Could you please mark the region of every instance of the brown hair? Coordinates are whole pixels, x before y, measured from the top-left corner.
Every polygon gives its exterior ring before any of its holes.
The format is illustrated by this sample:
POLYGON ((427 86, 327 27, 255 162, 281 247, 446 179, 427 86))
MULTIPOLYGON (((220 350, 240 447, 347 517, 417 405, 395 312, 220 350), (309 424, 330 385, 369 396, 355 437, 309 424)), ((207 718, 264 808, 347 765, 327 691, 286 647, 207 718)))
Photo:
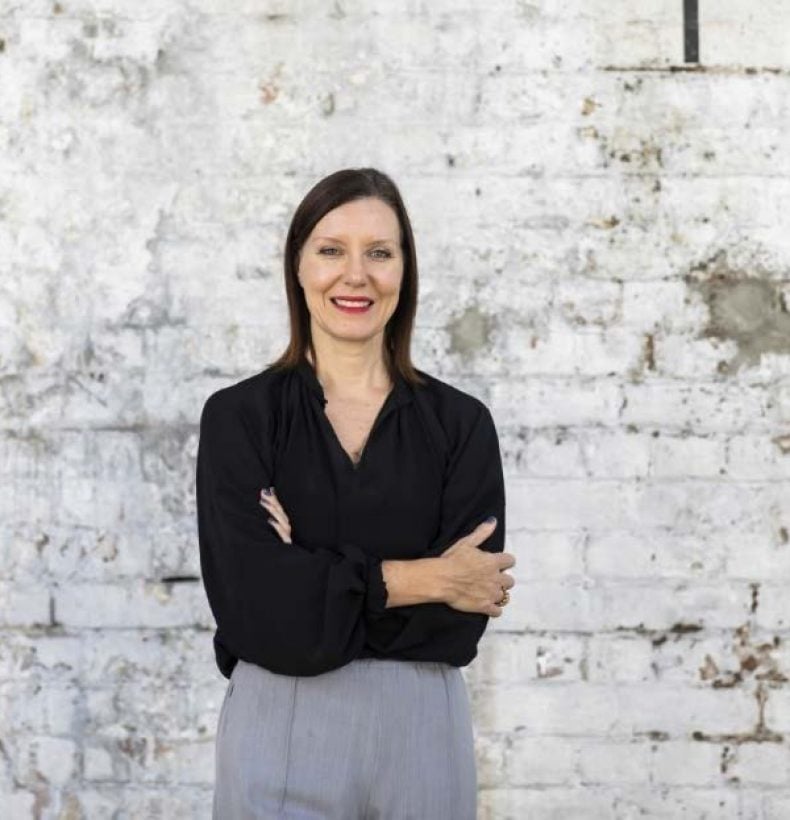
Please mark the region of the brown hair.
POLYGON ((290 323, 290 340, 286 350, 269 366, 277 368, 293 368, 305 358, 305 353, 309 349, 314 362, 316 358, 310 328, 310 314, 297 277, 299 253, 314 227, 325 214, 344 203, 368 197, 378 198, 392 208, 398 217, 404 266, 398 304, 384 331, 384 359, 391 378, 398 373, 410 384, 423 384, 424 380, 416 371, 411 360, 410 348, 412 331, 417 307, 418 273, 415 244, 411 224, 398 188, 390 177, 377 169, 367 167, 342 169, 323 178, 308 191, 294 212, 286 239, 284 258, 284 273, 290 323))

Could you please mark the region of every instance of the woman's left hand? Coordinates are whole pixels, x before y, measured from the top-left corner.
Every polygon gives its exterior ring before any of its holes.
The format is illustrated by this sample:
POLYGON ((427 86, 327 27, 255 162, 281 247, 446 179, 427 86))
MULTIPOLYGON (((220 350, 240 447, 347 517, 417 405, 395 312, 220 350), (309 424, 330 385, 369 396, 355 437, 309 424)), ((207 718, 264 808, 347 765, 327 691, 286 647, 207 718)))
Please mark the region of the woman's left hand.
POLYGON ((291 544, 291 529, 289 520, 282 506, 276 497, 274 487, 264 488, 269 490, 271 494, 267 495, 262 488, 259 502, 270 514, 269 523, 273 526, 285 543, 291 544))

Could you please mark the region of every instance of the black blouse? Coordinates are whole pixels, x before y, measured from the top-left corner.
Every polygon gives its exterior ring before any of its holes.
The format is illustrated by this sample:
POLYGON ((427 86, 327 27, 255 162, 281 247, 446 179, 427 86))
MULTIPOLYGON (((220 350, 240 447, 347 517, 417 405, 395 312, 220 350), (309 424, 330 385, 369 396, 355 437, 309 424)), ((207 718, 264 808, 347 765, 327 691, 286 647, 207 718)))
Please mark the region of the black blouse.
POLYGON ((490 411, 482 401, 420 370, 428 384, 414 387, 399 375, 375 419, 357 466, 342 447, 324 410, 326 398, 313 366, 305 360, 293 370, 271 368, 210 394, 202 409, 196 472, 197 519, 202 580, 217 627, 213 639, 216 664, 228 679, 239 658, 280 674, 312 676, 366 657, 436 661, 464 667, 475 655, 490 616, 458 611, 441 602, 385 608, 387 592, 380 565, 383 560, 436 556, 492 514, 499 523, 480 548, 502 553, 505 539, 505 489, 498 437, 490 411), (260 489, 272 485, 290 522, 292 543, 283 542, 259 501, 260 489))

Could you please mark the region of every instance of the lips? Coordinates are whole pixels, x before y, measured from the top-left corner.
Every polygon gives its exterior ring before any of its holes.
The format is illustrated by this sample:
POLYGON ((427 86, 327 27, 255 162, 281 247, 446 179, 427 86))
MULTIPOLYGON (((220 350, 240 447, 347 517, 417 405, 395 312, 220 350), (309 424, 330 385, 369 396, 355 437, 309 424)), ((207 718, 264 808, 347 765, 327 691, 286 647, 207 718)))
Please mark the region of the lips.
POLYGON ((339 309, 347 313, 365 313, 371 306, 374 300, 364 297, 351 298, 341 297, 331 297, 330 301, 339 309))

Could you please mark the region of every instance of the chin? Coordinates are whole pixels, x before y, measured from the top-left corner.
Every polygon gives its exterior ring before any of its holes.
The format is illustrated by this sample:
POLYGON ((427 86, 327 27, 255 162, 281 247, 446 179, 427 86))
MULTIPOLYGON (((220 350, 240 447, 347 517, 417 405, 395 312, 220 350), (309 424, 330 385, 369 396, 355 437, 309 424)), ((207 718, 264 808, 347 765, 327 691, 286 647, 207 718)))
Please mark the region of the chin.
POLYGON ((378 335, 380 331, 378 328, 370 329, 363 329, 361 328, 355 332, 348 332, 348 330, 336 330, 331 333, 336 339, 346 341, 366 342, 378 335))

